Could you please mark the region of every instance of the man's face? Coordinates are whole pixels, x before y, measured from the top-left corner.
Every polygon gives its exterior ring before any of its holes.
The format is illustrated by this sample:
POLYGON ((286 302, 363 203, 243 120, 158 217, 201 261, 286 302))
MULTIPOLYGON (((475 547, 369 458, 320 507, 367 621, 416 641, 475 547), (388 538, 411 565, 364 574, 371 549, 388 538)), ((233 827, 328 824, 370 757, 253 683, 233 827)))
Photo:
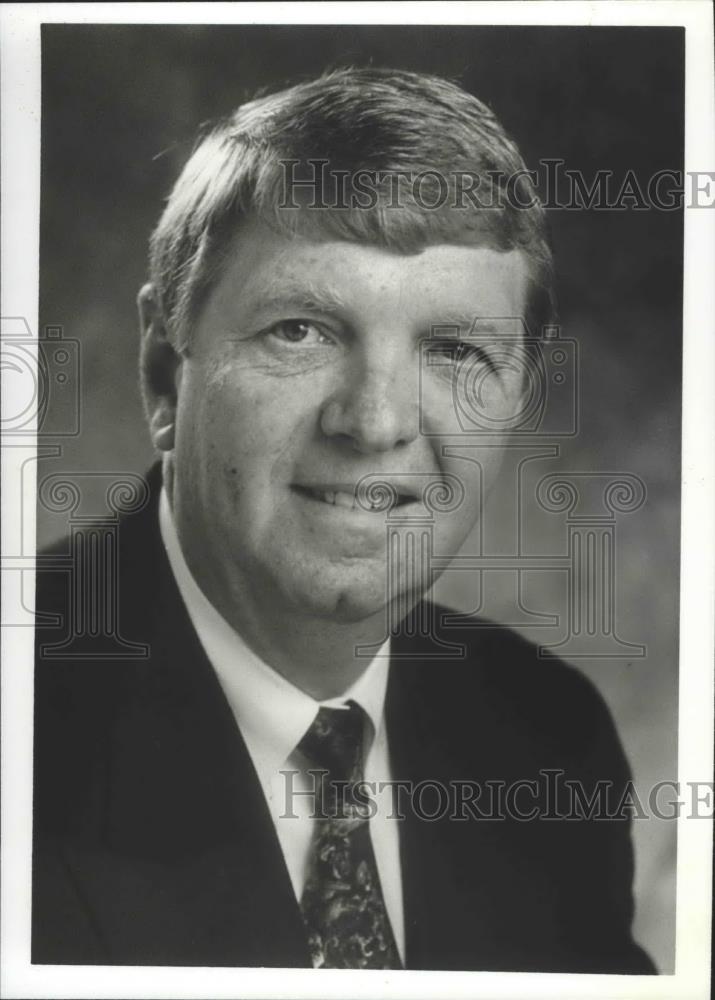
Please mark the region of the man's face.
POLYGON ((378 612, 401 591, 415 593, 429 586, 428 566, 400 555, 388 589, 387 523, 404 543, 411 532, 424 542, 424 524, 438 557, 455 554, 480 515, 482 491, 500 464, 501 446, 464 452, 482 465, 444 452, 465 443, 454 401, 478 383, 481 403, 498 422, 519 408, 520 376, 505 367, 492 373, 488 355, 470 346, 457 348, 456 325, 469 346, 468 329, 476 319, 479 333, 490 329, 490 319, 523 316, 528 268, 519 251, 500 253, 487 248, 436 245, 409 256, 369 245, 280 235, 256 222, 244 226, 192 333, 191 345, 178 370, 173 505, 179 534, 189 565, 208 597, 230 622, 237 608, 253 605, 280 619, 281 611, 355 622, 378 612), (365 510, 355 499, 355 488, 366 475, 389 483, 400 499, 390 512, 365 510), (423 504, 423 487, 457 480, 465 494, 454 510, 436 511, 423 504), (452 327, 436 336, 434 327, 452 327), (487 376, 474 380, 476 368, 487 376), (473 374, 463 379, 466 364, 473 374))

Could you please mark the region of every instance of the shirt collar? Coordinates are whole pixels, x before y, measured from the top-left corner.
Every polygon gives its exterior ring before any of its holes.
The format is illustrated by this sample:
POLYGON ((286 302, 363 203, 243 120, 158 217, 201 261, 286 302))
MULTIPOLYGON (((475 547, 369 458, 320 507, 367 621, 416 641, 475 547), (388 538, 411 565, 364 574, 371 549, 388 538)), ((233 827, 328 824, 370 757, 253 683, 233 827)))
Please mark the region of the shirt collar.
POLYGON ((162 488, 159 507, 160 532, 174 577, 198 637, 216 673, 264 786, 278 768, 283 766, 311 724, 320 706, 335 707, 351 699, 359 704, 370 718, 375 736, 381 731, 389 662, 389 638, 383 645, 365 671, 340 698, 319 702, 291 683, 257 656, 208 600, 194 579, 184 559, 166 491, 162 488))

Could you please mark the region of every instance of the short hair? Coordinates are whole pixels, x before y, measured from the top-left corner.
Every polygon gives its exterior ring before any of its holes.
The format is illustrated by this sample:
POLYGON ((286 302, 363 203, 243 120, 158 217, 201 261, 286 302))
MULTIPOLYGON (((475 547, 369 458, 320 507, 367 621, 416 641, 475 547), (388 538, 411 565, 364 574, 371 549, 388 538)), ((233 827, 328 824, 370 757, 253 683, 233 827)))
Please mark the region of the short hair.
POLYGON ((242 219, 258 218, 279 231, 372 244, 414 254, 433 244, 482 245, 499 250, 522 249, 530 265, 530 288, 525 319, 530 331, 554 320, 554 304, 552 255, 545 213, 516 145, 487 106, 452 82, 435 76, 382 68, 341 68, 314 79, 245 103, 201 138, 173 188, 150 242, 150 276, 169 335, 181 346, 185 345, 206 295, 218 277, 242 219), (347 177, 354 196, 354 179, 360 174, 374 179, 375 192, 367 208, 353 200, 345 207, 325 195, 329 188, 335 195, 335 178, 347 177), (304 179, 308 172, 322 181, 316 208, 305 207, 306 191, 298 182, 303 205, 286 193, 286 178, 304 179), (480 196, 464 197, 464 178, 480 196), (317 172, 316 161, 327 163, 327 175, 317 172), (421 177, 418 192, 409 178, 421 177))

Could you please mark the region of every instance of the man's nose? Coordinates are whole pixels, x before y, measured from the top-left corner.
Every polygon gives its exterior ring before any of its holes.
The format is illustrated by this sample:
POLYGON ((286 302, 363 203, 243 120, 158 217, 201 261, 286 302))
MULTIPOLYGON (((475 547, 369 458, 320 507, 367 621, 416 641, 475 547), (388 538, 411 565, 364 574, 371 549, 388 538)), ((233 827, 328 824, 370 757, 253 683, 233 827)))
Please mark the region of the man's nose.
POLYGON ((357 451, 364 454, 389 451, 414 441, 419 433, 419 381, 416 369, 405 359, 394 358, 387 361, 364 359, 346 373, 344 386, 326 402, 321 415, 321 428, 328 437, 342 437, 357 451))

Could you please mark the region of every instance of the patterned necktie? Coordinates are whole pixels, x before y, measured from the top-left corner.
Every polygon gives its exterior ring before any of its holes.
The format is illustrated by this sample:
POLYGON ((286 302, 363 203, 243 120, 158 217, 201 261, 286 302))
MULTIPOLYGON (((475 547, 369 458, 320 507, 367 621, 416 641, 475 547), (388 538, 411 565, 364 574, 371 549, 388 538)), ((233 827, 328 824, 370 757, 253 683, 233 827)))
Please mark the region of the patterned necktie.
POLYGON ((320 784, 320 800, 316 805, 315 823, 307 881, 301 899, 301 908, 308 935, 313 968, 376 969, 398 969, 402 967, 382 894, 375 858, 369 833, 367 806, 355 799, 350 787, 362 779, 363 734, 366 718, 362 709, 353 701, 344 708, 321 708, 298 748, 315 768, 326 771, 320 784), (347 783, 336 788, 335 782, 347 783))

